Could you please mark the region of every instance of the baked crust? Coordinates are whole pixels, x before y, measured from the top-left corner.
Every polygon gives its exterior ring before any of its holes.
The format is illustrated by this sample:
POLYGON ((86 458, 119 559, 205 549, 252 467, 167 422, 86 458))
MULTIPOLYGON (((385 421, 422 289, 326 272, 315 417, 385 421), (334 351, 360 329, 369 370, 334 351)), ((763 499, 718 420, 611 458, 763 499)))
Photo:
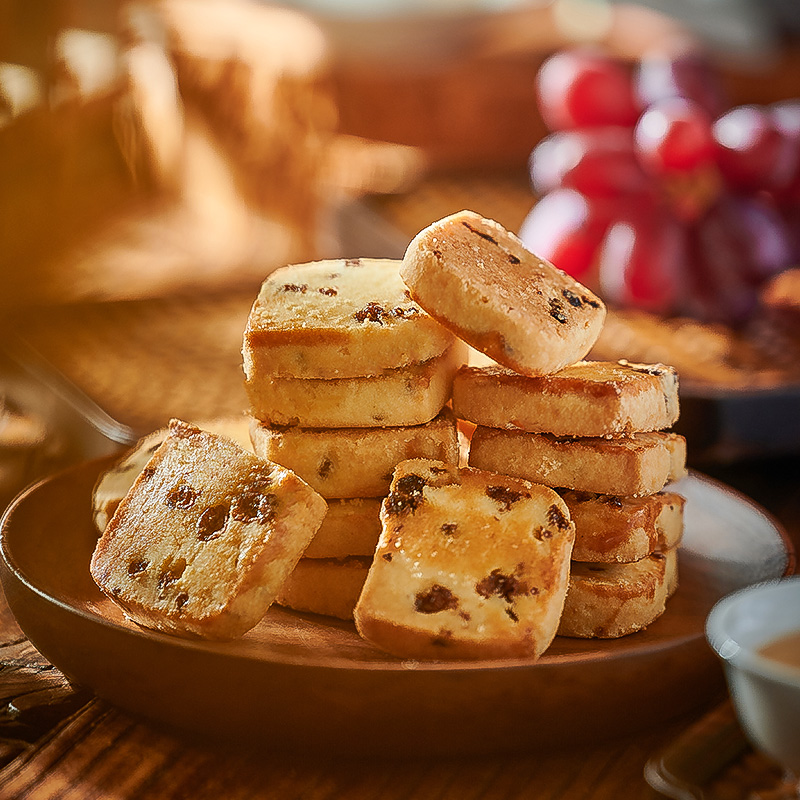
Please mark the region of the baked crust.
POLYGON ((505 366, 525 375, 540 375, 554 372, 583 358, 597 339, 607 312, 602 301, 581 284, 548 262, 529 252, 518 238, 497 223, 466 210, 439 220, 418 233, 407 248, 400 273, 415 300, 432 316, 470 345, 505 366))
POLYGON ((326 498, 341 498, 386 496, 394 468, 401 461, 411 458, 428 458, 458 464, 459 454, 456 422, 451 410, 446 408, 431 421, 421 425, 372 428, 325 428, 271 427, 254 419, 251 423, 251 438, 255 452, 292 470, 326 498))
POLYGON ((663 552, 655 552, 637 561, 623 564, 609 564, 572 562, 568 593, 558 630, 558 635, 581 638, 618 638, 644 629, 664 612, 670 589, 677 585, 677 558, 675 552, 668 558, 663 552))
POLYGON ((593 562, 631 562, 641 559, 657 549, 675 548, 682 538, 685 498, 673 492, 660 492, 642 497, 629 497, 583 492, 562 489, 558 492, 567 505, 576 527, 576 537, 572 557, 574 561, 593 562))
POLYGON ((438 414, 450 398, 453 378, 460 363, 460 348, 454 345, 443 354, 424 363, 388 370, 379 375, 353 378, 328 379, 265 377, 258 381, 248 380, 245 385, 249 397, 251 415, 272 426, 295 426, 321 428, 403 426, 426 424, 438 414))
POLYGON ((282 587, 276 599, 278 604, 300 612, 313 613, 345 620, 352 620, 354 608, 362 590, 372 559, 367 557, 333 558, 309 558, 305 557, 300 559, 295 568, 282 587))
POLYGON ((372 558, 381 531, 380 510, 383 497, 369 498, 327 499, 328 511, 320 527, 304 553, 304 558, 315 559, 339 559, 351 556, 360 556, 372 558))
POLYGON ((515 657, 535 659, 550 645, 558 624, 566 590, 574 530, 566 505, 552 489, 513 478, 428 460, 408 460, 398 465, 381 513, 382 531, 375 557, 354 614, 359 633, 377 647, 402 657, 435 660, 515 657))
POLYGON ((231 441, 175 419, 170 424, 168 437, 152 456, 117 509, 95 547, 90 566, 92 577, 101 590, 137 624, 167 632, 217 639, 230 639, 242 635, 261 619, 321 523, 328 508, 322 498, 295 475, 284 468, 261 459, 231 441))
POLYGON ((668 428, 676 422, 679 414, 678 379, 674 369, 665 365, 634 364, 626 361, 608 362, 581 361, 550 375, 535 377, 523 376, 503 367, 462 367, 456 375, 453 388, 453 407, 458 417, 484 426, 550 433, 561 436, 608 436, 668 428))
POLYGON ((276 270, 264 282, 250 312, 244 335, 243 354, 245 374, 249 383, 277 377, 292 378, 350 378, 382 374, 383 370, 405 367, 437 357, 453 344, 453 336, 411 300, 399 273, 400 261, 367 258, 329 260, 289 266, 276 270))
POLYGON ((470 445, 469 464, 477 468, 516 476, 553 487, 621 496, 644 496, 660 491, 669 482, 683 477, 686 472, 686 441, 678 434, 663 432, 646 432, 613 438, 591 437, 556 437, 550 434, 513 431, 478 426, 472 436, 470 445))

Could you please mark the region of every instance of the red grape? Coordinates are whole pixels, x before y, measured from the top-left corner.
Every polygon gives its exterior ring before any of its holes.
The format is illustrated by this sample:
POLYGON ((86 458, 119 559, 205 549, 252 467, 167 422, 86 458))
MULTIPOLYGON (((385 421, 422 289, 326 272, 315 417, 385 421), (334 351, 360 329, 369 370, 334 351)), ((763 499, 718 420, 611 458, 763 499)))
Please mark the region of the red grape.
POLYGON ((772 114, 765 108, 751 105, 733 108, 718 118, 713 124, 713 134, 718 146, 718 161, 722 174, 731 187, 742 190, 755 191, 762 189, 774 189, 786 185, 794 174, 797 161, 797 147, 779 131, 774 122, 772 114))
POLYGON ((593 266, 595 253, 610 221, 610 209, 605 204, 591 201, 573 189, 556 189, 546 195, 536 203, 524 221, 519 231, 519 237, 530 251, 551 262, 560 269, 581 280, 586 279, 593 266))
POLYGON ((800 203, 800 100, 792 100, 773 104, 770 110, 773 123, 776 128, 784 138, 790 151, 794 158, 796 165, 793 173, 787 171, 787 179, 785 185, 778 190, 778 194, 780 202, 800 203))
POLYGON ((634 154, 631 129, 618 127, 599 127, 588 129, 555 132, 543 139, 533 150, 530 160, 530 172, 534 191, 540 196, 559 187, 573 188, 589 196, 603 196, 651 191, 651 187, 634 154))
POLYGON ((756 305, 756 297, 749 279, 750 266, 749 258, 733 228, 724 202, 719 202, 702 219, 688 229, 689 243, 689 269, 687 273, 687 292, 683 311, 696 318, 709 322, 720 322, 733 325, 741 324, 750 316, 756 305))
POLYGON ((553 131, 558 130, 607 125, 633 126, 638 116, 639 109, 635 100, 630 75, 624 66, 613 59, 591 50, 574 49, 557 53, 544 61, 537 75, 537 90, 539 110, 547 126, 553 131))
POLYGON ((712 164, 715 156, 715 147, 711 127, 711 118, 700 106, 691 101, 679 99, 668 99, 654 104, 642 114, 634 130, 634 139, 638 157, 645 168, 655 177, 663 177, 673 172, 687 172, 712 164))
POLYGON ((636 76, 636 91, 642 105, 646 107, 660 101, 672 98, 681 98, 693 101, 703 108, 713 118, 722 113, 727 106, 725 94, 718 76, 709 60, 698 53, 689 53, 673 56, 661 53, 646 54, 641 60, 636 76))
POLYGON ((685 242, 682 226, 667 213, 657 213, 645 204, 618 217, 610 226, 603 241, 598 260, 598 284, 601 295, 610 302, 623 307, 638 307, 654 313, 667 314, 674 312, 680 299, 683 288, 683 270, 685 262, 685 242))

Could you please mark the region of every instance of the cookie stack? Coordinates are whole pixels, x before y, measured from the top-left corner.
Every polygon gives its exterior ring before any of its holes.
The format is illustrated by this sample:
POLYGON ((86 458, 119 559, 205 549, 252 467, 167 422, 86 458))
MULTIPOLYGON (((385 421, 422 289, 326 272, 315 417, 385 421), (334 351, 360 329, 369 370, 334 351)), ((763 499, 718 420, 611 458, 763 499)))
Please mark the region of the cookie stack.
POLYGON ((665 431, 678 417, 677 375, 667 366, 582 361, 600 333, 605 317, 605 306, 583 286, 526 250, 519 240, 496 223, 464 211, 429 226, 415 237, 405 255, 402 274, 415 300, 478 351, 499 363, 493 367, 462 367, 454 380, 453 407, 456 416, 476 425, 470 444, 469 465, 478 469, 518 477, 559 490, 577 526, 569 588, 559 627, 561 635, 615 637, 643 628, 663 612, 667 597, 677 584, 676 547, 682 531, 682 497, 661 493, 665 485, 685 474, 685 440, 665 431))
POLYGON ((399 273, 400 261, 380 259, 346 259, 295 265, 276 270, 264 283, 250 313, 244 337, 243 360, 252 420, 250 434, 256 454, 291 469, 329 502, 325 521, 277 599, 282 605, 349 619, 372 559, 380 531, 379 510, 397 463, 410 458, 427 458, 458 464, 458 442, 455 418, 446 406, 461 353, 456 338, 412 301, 399 273))

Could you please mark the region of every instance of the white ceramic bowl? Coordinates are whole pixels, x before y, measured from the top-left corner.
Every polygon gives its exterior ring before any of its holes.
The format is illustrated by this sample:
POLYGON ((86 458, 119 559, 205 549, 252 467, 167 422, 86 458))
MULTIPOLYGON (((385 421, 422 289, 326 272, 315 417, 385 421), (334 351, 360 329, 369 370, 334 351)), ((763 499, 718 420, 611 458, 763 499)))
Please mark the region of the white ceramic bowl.
POLYGON ((706 638, 723 662, 730 693, 740 722, 747 736, 755 746, 800 776, 800 667, 793 667, 763 656, 758 652, 761 647, 788 633, 800 630, 800 575, 751 586, 724 597, 712 609, 707 619, 706 638))

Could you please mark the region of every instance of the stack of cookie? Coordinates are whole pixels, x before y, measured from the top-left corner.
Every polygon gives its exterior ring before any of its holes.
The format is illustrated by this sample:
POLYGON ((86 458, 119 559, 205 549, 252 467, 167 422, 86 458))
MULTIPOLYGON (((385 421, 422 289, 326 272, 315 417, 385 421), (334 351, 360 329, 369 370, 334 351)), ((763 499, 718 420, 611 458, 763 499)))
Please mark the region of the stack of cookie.
POLYGON ((493 367, 462 367, 454 382, 453 407, 456 416, 476 425, 470 444, 469 465, 478 469, 519 477, 560 490, 577 522, 570 586, 558 632, 565 635, 616 637, 642 628, 663 612, 667 594, 677 585, 675 550, 682 528, 682 500, 675 494, 659 494, 667 483, 685 474, 685 440, 665 431, 678 417, 677 375, 666 366, 582 361, 599 334, 606 314, 602 303, 582 286, 526 250, 517 238, 495 223, 470 212, 461 212, 431 225, 415 237, 406 253, 402 274, 415 300, 477 350, 499 363, 493 367), (450 288, 441 301, 442 285, 450 288))
POLYGON ((278 597, 278 603, 300 610, 349 619, 370 565, 380 531, 379 510, 397 463, 410 458, 428 458, 458 464, 458 440, 454 415, 446 407, 461 356, 456 338, 412 301, 399 274, 400 261, 372 259, 347 259, 295 265, 278 270, 265 281, 251 311, 244 336, 244 368, 252 418, 250 436, 257 455, 289 468, 328 500, 327 517, 278 597))

